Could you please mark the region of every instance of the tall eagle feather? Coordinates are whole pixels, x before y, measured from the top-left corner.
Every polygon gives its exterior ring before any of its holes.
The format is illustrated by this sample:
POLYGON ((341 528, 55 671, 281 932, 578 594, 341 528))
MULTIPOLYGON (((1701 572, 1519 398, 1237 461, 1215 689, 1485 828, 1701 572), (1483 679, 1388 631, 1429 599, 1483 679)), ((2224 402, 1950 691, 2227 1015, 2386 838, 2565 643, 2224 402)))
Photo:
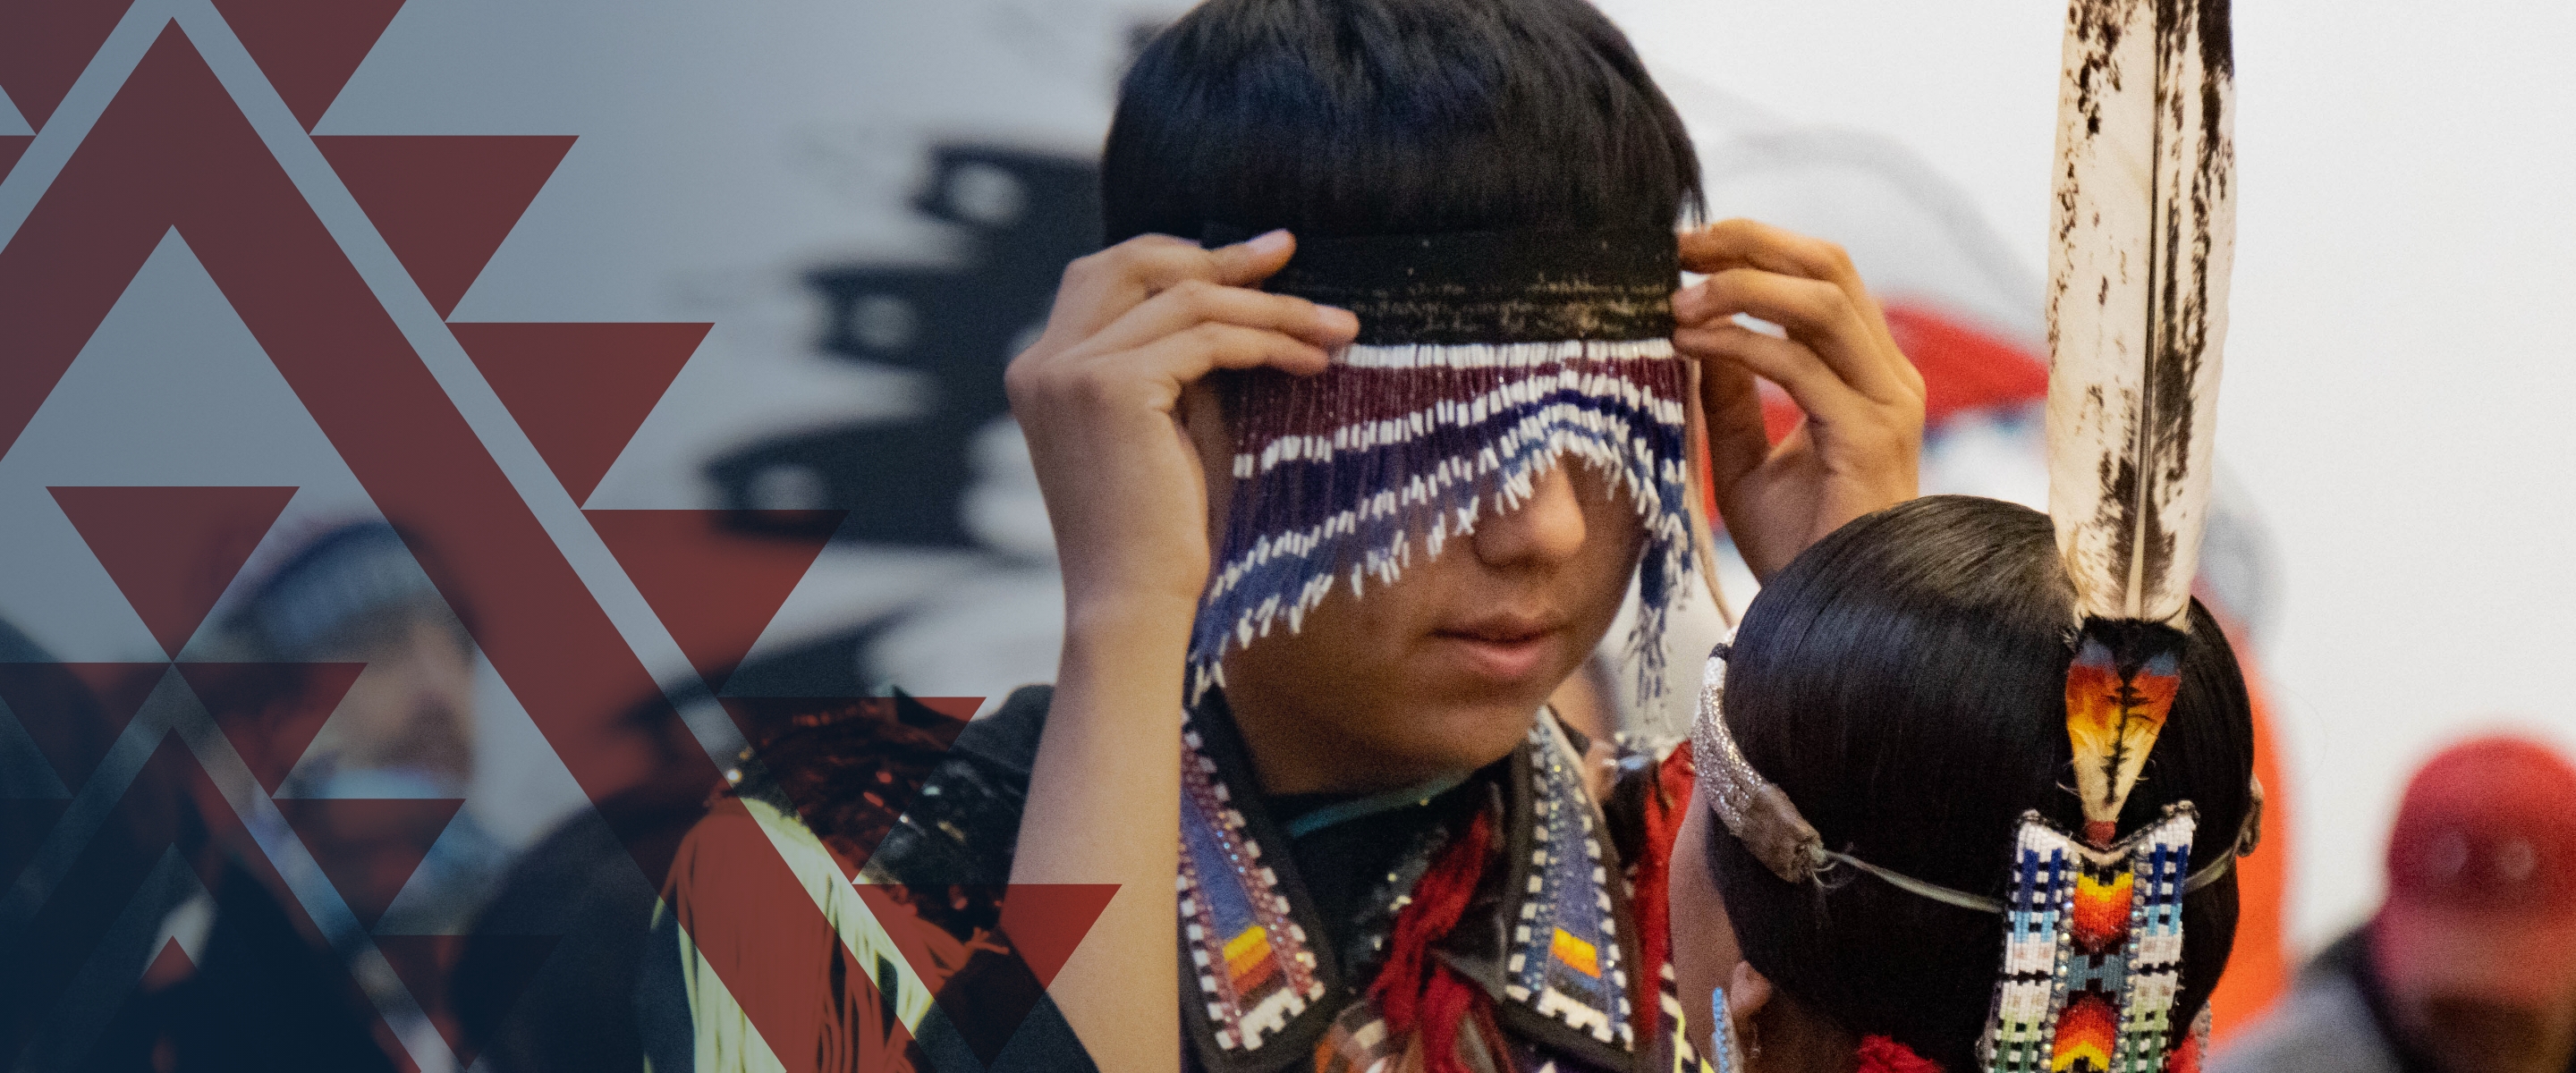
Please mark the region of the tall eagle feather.
POLYGON ((2211 447, 2234 239, 2233 69, 2227 0, 2071 0, 2060 90, 2048 296, 2050 510, 2075 591, 2084 637, 2068 686, 2069 724, 2090 835, 2106 841, 2170 706, 2172 683, 2149 681, 2176 668, 2213 477, 2211 447))

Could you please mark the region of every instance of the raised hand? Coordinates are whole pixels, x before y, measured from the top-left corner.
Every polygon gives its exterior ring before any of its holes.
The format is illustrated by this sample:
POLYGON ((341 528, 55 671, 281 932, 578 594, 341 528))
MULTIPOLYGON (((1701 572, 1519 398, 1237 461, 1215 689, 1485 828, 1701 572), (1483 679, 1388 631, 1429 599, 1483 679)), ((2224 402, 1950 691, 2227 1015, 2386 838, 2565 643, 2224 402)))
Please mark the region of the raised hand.
POLYGON ((1211 565, 1208 481, 1229 472, 1219 409, 1198 384, 1211 370, 1267 367, 1307 375, 1325 369, 1328 350, 1354 339, 1358 322, 1350 312, 1249 289, 1285 265, 1295 246, 1286 232, 1211 251, 1163 235, 1136 238, 1070 265, 1044 334, 1010 366, 1005 385, 1029 447, 1056 539, 1067 596, 1067 636, 1025 806, 1011 877, 1013 884, 1115 883, 1120 889, 1056 978, 1050 992, 1099 1068, 1146 1073, 1177 1070, 1181 1048, 1173 886, 1177 865, 1183 667, 1193 615, 1211 565))
MULTIPOLYGON (((1183 414, 1184 392, 1212 370, 1266 367, 1307 375, 1325 368, 1328 349, 1350 342, 1358 328, 1352 313, 1251 288, 1287 263, 1295 241, 1283 230, 1214 251, 1161 234, 1138 237, 1071 264, 1042 337, 1010 365, 1005 381, 1044 495, 1064 572, 1071 626, 1091 615, 1181 609, 1183 632, 1209 570, 1207 484, 1183 414)), ((1214 423, 1213 408, 1195 408, 1202 426, 1214 423)))
POLYGON ((1921 376, 1896 346, 1877 303, 1840 246, 1741 218, 1680 235, 1682 267, 1709 277, 1675 296, 1675 349, 1702 362, 1702 402, 1707 418, 1713 490, 1729 533, 1757 578, 1766 578, 1816 540, 1852 519, 1916 496, 1926 396, 1921 376), (1766 440, 1756 376, 1781 386, 1806 416, 1779 445, 1766 440), (1780 326, 1786 337, 1762 333, 1735 322, 1739 313, 1780 326))

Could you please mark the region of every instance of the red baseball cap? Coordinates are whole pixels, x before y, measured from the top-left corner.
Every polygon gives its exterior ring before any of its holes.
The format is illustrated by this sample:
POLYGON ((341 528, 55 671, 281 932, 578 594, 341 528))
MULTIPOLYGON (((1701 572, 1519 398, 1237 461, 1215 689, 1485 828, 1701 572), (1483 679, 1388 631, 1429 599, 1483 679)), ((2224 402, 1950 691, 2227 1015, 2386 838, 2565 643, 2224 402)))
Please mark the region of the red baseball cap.
POLYGON ((2405 794, 2387 852, 2388 897, 2371 930, 2373 962, 2392 988, 2416 993, 2441 992, 2510 1001, 2561 1002, 2576 991, 2576 767, 2544 745, 2522 738, 2498 736, 2472 740, 2443 751, 2418 771, 2405 794))

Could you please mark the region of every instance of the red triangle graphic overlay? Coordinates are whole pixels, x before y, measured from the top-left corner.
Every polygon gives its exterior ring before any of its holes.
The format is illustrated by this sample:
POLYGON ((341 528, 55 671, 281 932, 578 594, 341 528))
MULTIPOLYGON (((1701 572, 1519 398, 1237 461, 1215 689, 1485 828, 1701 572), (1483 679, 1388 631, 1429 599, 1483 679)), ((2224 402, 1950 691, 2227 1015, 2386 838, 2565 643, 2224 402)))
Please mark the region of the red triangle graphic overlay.
MULTIPOLYGON (((967 724, 916 698, 726 698, 718 699, 762 757, 782 793, 832 850, 846 878, 854 878, 967 724)), ((955 708, 961 700, 970 714, 980 698, 936 698, 955 708)))
POLYGON ((0 85, 33 128, 41 129, 129 7, 131 0, 13 0, 0 6, 0 85))
POLYGON ((143 972, 142 983, 146 992, 158 992, 176 984, 194 974, 195 968, 193 961, 174 937, 166 940, 163 947, 143 972))
MULTIPOLYGON (((157 1008, 165 1005, 157 998, 195 973, 195 965, 175 939, 166 939, 156 955, 138 972, 136 981, 113 999, 114 1011, 87 1054, 75 1065, 62 1066, 85 1071, 152 1068, 154 1051, 165 1036, 163 1026, 170 1019, 157 1008)), ((102 1007, 109 1007, 111 996, 94 990, 84 997, 102 1007)), ((23 1063, 32 1068, 37 1062, 23 1063)))
MULTIPOLYGON (((432 578, 453 601, 481 609, 483 649, 582 787, 598 802, 634 785, 640 774, 615 711, 660 692, 659 684, 480 440, 179 27, 171 24, 158 36, 0 253, 0 445, 14 442, 147 259, 175 225, 375 503, 470 569, 429 564, 432 578)), ((769 923, 830 937, 829 926, 777 851, 761 837, 724 872, 769 923)), ((763 988, 767 962, 718 958, 717 970, 764 1038, 809 1038, 823 1007, 791 988, 763 988)), ((0 1008, 12 1008, 69 978, 19 958, 0 978, 0 1008)), ((853 1007, 875 1008, 872 969, 836 950, 853 1007)), ((679 749, 667 759, 700 786, 718 778, 713 762, 679 749)), ((811 1052, 781 1055, 791 1073, 817 1068, 811 1052)), ((318 930, 289 898, 289 917, 319 944, 318 930)), ((649 867, 652 850, 630 838, 626 847, 649 867)), ((723 932, 720 917, 698 917, 691 927, 723 932)), ((897 1025, 887 1034, 896 1052, 909 1037, 897 1025)), ((375 1037, 393 1039, 370 1010, 375 1037)), ((23 936, 46 933, 42 921, 21 929, 23 936)))
POLYGON ((305 129, 315 126, 403 4, 403 0, 213 0, 216 7, 305 129))
POLYGON ((998 925, 1037 977, 1041 987, 1049 986, 1117 891, 1118 884, 1012 884, 1007 887, 998 925))
POLYGON ((0 799, 0 890, 12 888, 20 871, 27 866, 70 804, 70 799, 0 799))
MULTIPOLYGON (((41 892, 42 903, 13 933, 7 972, 0 972, 0 1010, 45 1009, 73 990, 102 943, 112 940, 119 917, 146 889, 155 870, 174 853, 180 854, 210 891, 233 879, 244 879, 267 891, 293 946, 299 942, 327 951, 327 939, 294 898, 284 895, 287 885, 179 736, 164 737, 69 870, 41 892), (194 801, 193 811, 179 804, 194 801)), ((293 988, 236 995, 233 1009, 276 1010, 281 1001, 327 993, 331 1001, 347 1000, 349 1013, 373 1038, 399 1056, 401 1046, 336 957, 312 958, 311 973, 293 988)), ((16 1062, 12 1049, 25 1041, 0 1036, 0 1062, 16 1062)), ((102 1039, 134 1038, 109 1025, 102 1039)), ((158 1017, 131 1022, 145 1028, 163 1023, 158 1017)))
POLYGON ((312 139, 442 318, 450 314, 574 143, 572 136, 485 136, 331 135, 312 139))
POLYGON ((139 711, 168 668, 166 663, 0 663, 0 697, 69 789, 76 793, 139 711))
POLYGON ((356 662, 298 663, 236 663, 190 662, 176 665, 266 792, 274 795, 367 664, 356 662))
POLYGON ((274 798, 285 819, 363 925, 372 930, 463 804, 463 799, 338 798, 274 798))
POLYGON ((131 487, 52 487, 48 490, 166 653, 175 658, 296 492, 294 487, 153 486, 131 487))
POLYGON ((584 510, 584 514, 712 691, 722 686, 828 542, 831 525, 798 523, 837 523, 846 511, 749 511, 792 535, 744 536, 723 527, 730 512, 709 510, 584 510))
POLYGON ((713 325, 700 323, 465 323, 449 325, 455 336, 576 502, 585 502, 713 325))
POLYGON ((859 883, 854 888, 908 962, 934 994, 936 1003, 981 1063, 992 1064, 1116 892, 1116 884, 1012 884, 1005 887, 901 887, 859 883), (977 971, 962 972, 972 957, 956 937, 925 919, 914 908, 915 898, 944 897, 982 903, 1000 902, 1000 932, 1015 956, 977 971))
POLYGON ((58 664, 88 691, 90 695, 110 711, 125 713, 117 717, 119 727, 136 713, 161 680, 170 665, 159 662, 76 662, 58 664))
POLYGON ((662 896, 679 924, 765 1039, 814 1040, 836 1019, 850 1028, 845 1045, 828 1055, 813 1048, 787 1048, 781 1060, 800 1073, 850 1068, 846 1058, 855 1051, 864 1065, 882 1055, 902 1055, 912 1039, 901 1019, 884 1016, 875 980, 880 967, 860 961, 820 911, 805 884, 779 864, 779 851, 739 797, 720 796, 709 803, 707 816, 692 829, 673 864, 662 896))
POLYGON ((983 697, 911 697, 910 699, 939 714, 957 721, 958 729, 962 730, 963 724, 971 720, 987 698, 983 697))
POLYGON ((480 1023, 499 1024, 552 952, 559 937, 543 935, 476 935, 378 935, 373 937, 381 952, 456 1055, 456 1070, 470 1069, 479 1051, 461 1029, 460 1016, 468 1006, 486 1012, 480 1023), (470 973, 461 973, 469 959, 476 963, 470 973))
POLYGON ((33 141, 33 135, 0 135, 0 178, 5 178, 26 149, 33 141))

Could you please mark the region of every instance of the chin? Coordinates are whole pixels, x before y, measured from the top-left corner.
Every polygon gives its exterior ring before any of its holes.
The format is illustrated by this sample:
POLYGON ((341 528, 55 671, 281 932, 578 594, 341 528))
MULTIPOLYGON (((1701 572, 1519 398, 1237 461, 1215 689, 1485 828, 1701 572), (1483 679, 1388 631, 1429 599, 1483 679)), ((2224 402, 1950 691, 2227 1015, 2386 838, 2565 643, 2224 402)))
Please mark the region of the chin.
POLYGON ((1525 741, 1542 698, 1424 704, 1423 709, 1430 716, 1413 723, 1402 749, 1447 770, 1479 768, 1502 758, 1525 741))

